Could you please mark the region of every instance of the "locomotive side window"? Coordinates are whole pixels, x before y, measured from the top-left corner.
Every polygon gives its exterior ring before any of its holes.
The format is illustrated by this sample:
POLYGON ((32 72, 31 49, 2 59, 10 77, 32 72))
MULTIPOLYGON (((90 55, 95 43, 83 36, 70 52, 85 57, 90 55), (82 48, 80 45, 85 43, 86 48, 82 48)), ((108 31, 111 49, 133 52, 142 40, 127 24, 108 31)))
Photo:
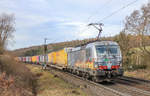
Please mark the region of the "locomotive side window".
POLYGON ((92 49, 88 48, 86 50, 86 60, 90 60, 89 59, 91 56, 91 50, 92 49))

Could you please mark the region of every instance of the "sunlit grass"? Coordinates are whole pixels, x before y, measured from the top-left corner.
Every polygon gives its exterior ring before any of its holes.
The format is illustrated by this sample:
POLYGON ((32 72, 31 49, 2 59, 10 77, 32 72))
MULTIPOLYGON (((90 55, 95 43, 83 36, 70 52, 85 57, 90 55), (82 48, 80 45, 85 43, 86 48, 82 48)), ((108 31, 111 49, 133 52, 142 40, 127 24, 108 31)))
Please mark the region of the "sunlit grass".
POLYGON ((126 76, 138 78, 149 80, 150 80, 150 72, 147 68, 147 70, 141 70, 131 71, 127 71, 123 74, 126 76))
POLYGON ((56 77, 48 71, 45 71, 41 70, 41 67, 36 67, 31 65, 27 65, 28 67, 29 68, 30 68, 32 72, 38 76, 38 96, 87 96, 87 94, 83 92, 80 88, 77 88, 72 85, 67 83, 61 79, 57 77, 56 77))

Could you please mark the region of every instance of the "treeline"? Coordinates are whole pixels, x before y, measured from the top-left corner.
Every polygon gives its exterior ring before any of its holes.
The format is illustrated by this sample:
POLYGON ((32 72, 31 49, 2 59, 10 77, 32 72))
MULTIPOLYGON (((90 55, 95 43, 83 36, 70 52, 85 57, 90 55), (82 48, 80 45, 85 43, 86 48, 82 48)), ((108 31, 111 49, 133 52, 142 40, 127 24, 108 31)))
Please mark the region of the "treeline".
POLYGON ((119 38, 118 36, 119 43, 121 47, 123 54, 123 60, 124 66, 128 69, 136 69, 140 68, 142 69, 149 68, 150 64, 150 58, 149 60, 150 54, 150 21, 150 3, 147 4, 142 6, 140 10, 137 10, 133 11, 130 15, 125 18, 125 21, 124 28, 120 34, 119 38))
MULTIPOLYGON (((123 32, 120 33, 120 34, 114 37, 114 41, 118 42, 120 46, 122 52, 123 60, 123 65, 125 69, 130 70, 143 69, 150 68, 150 63, 149 65, 150 60, 148 59, 150 56, 147 52, 142 49, 145 47, 140 47, 139 44, 140 46, 139 36, 132 35, 130 34, 126 34, 123 32)), ((150 50, 150 37, 148 36, 144 36, 144 37, 146 40, 145 45, 147 50, 150 50)))

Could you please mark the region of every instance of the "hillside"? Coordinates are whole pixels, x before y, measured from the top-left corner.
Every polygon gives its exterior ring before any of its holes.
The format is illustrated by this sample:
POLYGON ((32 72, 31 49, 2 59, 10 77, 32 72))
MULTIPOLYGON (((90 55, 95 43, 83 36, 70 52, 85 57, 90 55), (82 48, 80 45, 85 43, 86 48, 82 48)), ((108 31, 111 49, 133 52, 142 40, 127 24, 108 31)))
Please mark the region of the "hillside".
MULTIPOLYGON (((60 49, 62 49, 66 47, 73 47, 80 46, 89 42, 97 41, 96 40, 96 38, 91 38, 87 39, 81 40, 65 41, 67 42, 52 43, 47 45, 47 53, 54 51, 56 51, 60 49)), ((43 45, 38 45, 40 46, 33 46, 28 48, 24 48, 18 49, 13 51, 14 54, 18 56, 32 56, 36 55, 43 54, 43 49, 44 49, 43 45)), ((102 38, 102 40, 110 40, 110 38, 102 38)))

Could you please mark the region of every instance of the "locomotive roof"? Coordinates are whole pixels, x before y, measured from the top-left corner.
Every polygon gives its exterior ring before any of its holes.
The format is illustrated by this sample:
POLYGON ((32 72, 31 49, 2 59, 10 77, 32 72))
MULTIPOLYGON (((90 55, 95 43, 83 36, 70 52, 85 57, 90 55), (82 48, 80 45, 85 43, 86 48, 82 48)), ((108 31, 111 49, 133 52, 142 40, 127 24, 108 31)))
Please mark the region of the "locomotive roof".
POLYGON ((113 41, 97 41, 92 43, 86 44, 89 45, 117 45, 119 44, 113 41))
POLYGON ((77 47, 71 47, 66 49, 69 51, 77 51, 83 49, 81 48, 85 48, 89 46, 90 46, 94 45, 92 46, 99 45, 118 45, 116 42, 112 41, 94 41, 96 42, 89 43, 83 46, 77 47))

